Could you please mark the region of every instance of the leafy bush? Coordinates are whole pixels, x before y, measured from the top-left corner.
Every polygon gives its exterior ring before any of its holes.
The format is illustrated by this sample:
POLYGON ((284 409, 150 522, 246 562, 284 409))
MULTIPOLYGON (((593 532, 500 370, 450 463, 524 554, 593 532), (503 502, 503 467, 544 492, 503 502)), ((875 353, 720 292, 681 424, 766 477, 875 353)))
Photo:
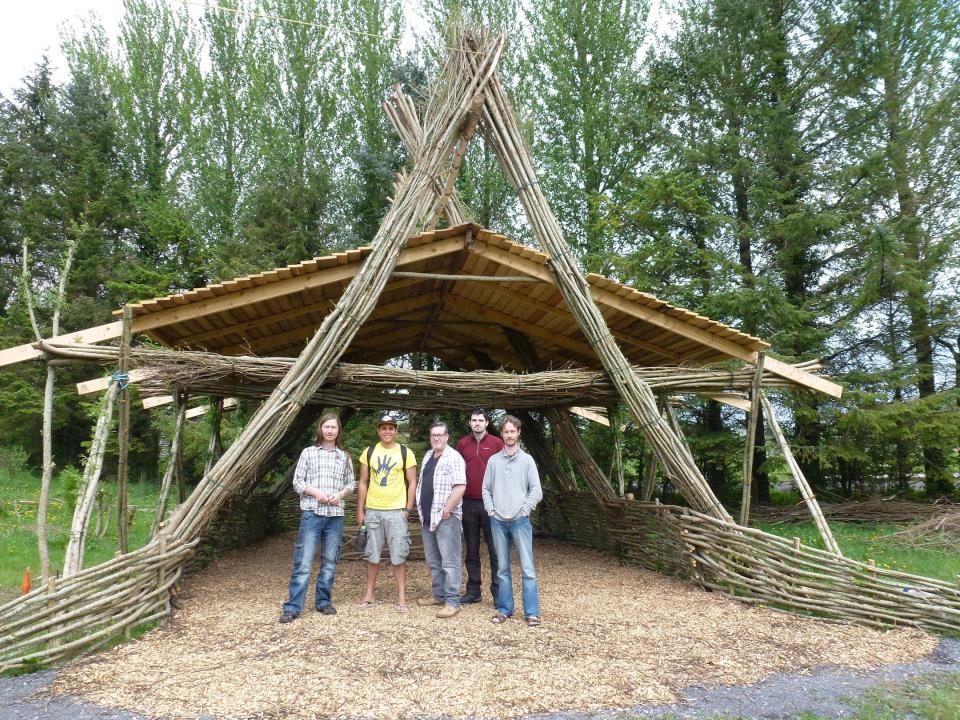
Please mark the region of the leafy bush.
POLYGON ((65 506, 65 517, 72 518, 77 502, 79 490, 83 475, 82 471, 73 466, 66 466, 59 474, 61 485, 61 491, 65 506))
POLYGON ((26 470, 28 457, 28 453, 25 449, 18 445, 12 445, 10 446, 0 446, 0 470, 4 471, 10 475, 19 474, 26 470))

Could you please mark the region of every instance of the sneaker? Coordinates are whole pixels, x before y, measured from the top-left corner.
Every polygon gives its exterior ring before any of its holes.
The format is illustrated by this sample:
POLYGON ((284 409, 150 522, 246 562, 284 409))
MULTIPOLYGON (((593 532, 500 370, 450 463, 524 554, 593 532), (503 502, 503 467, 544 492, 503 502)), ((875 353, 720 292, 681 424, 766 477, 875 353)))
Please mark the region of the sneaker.
POLYGON ((439 606, 444 604, 442 601, 434 597, 430 596, 431 597, 418 598, 416 602, 417 605, 422 607, 439 606))
POLYGON ((441 618, 450 618, 456 615, 460 610, 460 606, 447 605, 443 605, 445 606, 436 613, 436 617, 441 618))
POLYGON ((461 605, 470 604, 480 603, 482 599, 480 595, 475 595, 468 593, 463 594, 459 600, 461 605))
POLYGON ((278 622, 284 624, 292 622, 297 619, 298 619, 299 615, 287 610, 284 610, 281 615, 278 622))
POLYGON ((331 604, 331 605, 322 606, 318 606, 316 609, 320 614, 325 615, 336 615, 337 611, 335 607, 331 604))

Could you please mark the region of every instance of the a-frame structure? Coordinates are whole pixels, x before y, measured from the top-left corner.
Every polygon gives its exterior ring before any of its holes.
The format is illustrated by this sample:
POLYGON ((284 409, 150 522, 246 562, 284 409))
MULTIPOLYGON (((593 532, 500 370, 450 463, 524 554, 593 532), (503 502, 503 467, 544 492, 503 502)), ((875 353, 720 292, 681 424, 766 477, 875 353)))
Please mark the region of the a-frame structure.
MULTIPOLYGON (((279 354, 303 347, 233 444, 207 472, 189 498, 176 508, 165 529, 145 548, 81 572, 55 587, 42 589, 0 609, 0 634, 13 642, 0 657, 0 665, 11 667, 34 660, 53 661, 169 612, 169 593, 186 558, 209 522, 237 488, 242 486, 311 402, 349 350, 354 360, 376 361, 411 343, 464 367, 483 365, 477 354, 467 358, 460 349, 468 336, 474 345, 490 331, 484 321, 511 326, 509 358, 492 346, 485 355, 492 363, 521 364, 528 369, 574 357, 582 366, 599 368, 630 411, 667 476, 701 518, 737 538, 741 531, 707 485, 685 443, 658 407, 652 390, 633 367, 665 354, 671 365, 736 358, 799 385, 839 396, 839 387, 804 370, 764 357, 764 342, 602 278, 583 275, 541 190, 525 142, 495 71, 506 38, 464 31, 458 35, 421 122, 410 99, 397 92, 386 109, 409 153, 413 167, 399 178, 393 201, 370 247, 334 256, 330 266, 322 258, 272 272, 126 308, 127 320, 76 334, 74 340, 97 342, 119 336, 121 330, 152 333, 168 346, 201 347, 226 353, 245 349, 279 354), (459 165, 476 131, 492 148, 518 196, 541 251, 526 249, 470 224, 453 190, 459 165), (533 308, 548 324, 528 322, 476 294, 483 277, 498 276, 498 301, 533 308), (287 292, 318 291, 309 302, 283 304, 287 292), (397 314, 422 311, 408 328, 398 327, 397 314), (391 334, 389 351, 378 346, 385 325, 391 334), (438 323, 440 312, 453 316, 452 322, 438 323), (635 330, 637 324, 649 329, 649 337, 635 330), (326 297, 318 287, 336 287, 326 297), (435 230, 442 217, 450 227, 435 230), (515 282, 522 291, 502 287, 515 282), (305 327, 312 333, 304 346, 305 327)), ((3 353, 20 358, 29 352, 17 348, 3 353)))

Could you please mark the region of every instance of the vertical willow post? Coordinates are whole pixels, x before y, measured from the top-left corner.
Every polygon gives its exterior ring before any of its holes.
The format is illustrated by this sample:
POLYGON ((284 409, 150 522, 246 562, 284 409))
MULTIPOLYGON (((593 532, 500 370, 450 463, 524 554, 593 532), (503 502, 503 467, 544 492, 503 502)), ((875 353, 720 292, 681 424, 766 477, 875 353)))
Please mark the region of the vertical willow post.
POLYGON ((760 394, 762 381, 763 367, 765 355, 761 352, 758 357, 750 391, 751 404, 747 423, 746 444, 743 466, 743 489, 739 524, 744 526, 748 525, 752 493, 752 482, 758 415, 760 411, 760 394))
POLYGON ((651 448, 649 454, 645 469, 644 479, 641 494, 641 501, 648 502, 652 499, 656 475, 656 455, 651 448))
POLYGON ((128 378, 131 335, 132 309, 127 304, 123 309, 121 346, 118 365, 120 396, 118 438, 118 523, 117 534, 119 551, 124 554, 128 552, 127 487, 129 440, 130 392, 128 388, 128 378))
POLYGON ((616 405, 611 405, 608 409, 608 416, 613 442, 613 457, 611 465, 611 482, 613 482, 615 474, 619 498, 623 498, 625 494, 625 488, 624 473, 622 451, 622 443, 619 407, 616 405))

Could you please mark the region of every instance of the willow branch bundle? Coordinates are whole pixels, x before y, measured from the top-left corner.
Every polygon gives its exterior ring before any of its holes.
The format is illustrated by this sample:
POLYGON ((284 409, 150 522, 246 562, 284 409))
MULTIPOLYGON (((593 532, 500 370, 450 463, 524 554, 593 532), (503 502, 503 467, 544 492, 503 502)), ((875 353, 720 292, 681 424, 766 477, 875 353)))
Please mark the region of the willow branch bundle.
MULTIPOLYGON (((939 504, 920 503, 896 499, 870 499, 861 501, 831 503, 821 505, 822 513, 832 521, 869 524, 876 523, 902 524, 919 523, 937 519, 949 513, 959 513, 957 505, 951 503, 939 504)), ((787 507, 779 506, 762 506, 755 509, 752 517, 756 522, 769 523, 801 523, 809 521, 810 515, 806 507, 796 505, 787 507)), ((907 534, 916 528, 909 528, 902 533, 907 534)))
MULTIPOLYGON (((331 371, 326 380, 309 402, 334 406, 358 403, 365 407, 395 406, 416 409, 429 409, 446 406, 467 409, 476 405, 509 403, 510 408, 536 408, 554 405, 607 405, 617 400, 617 392, 605 372, 573 368, 521 374, 493 371, 418 371, 372 365, 338 363, 331 371), (367 396, 372 389, 385 395, 367 396)), ((279 357, 226 356, 196 351, 135 348, 131 354, 131 366, 145 371, 146 376, 139 384, 143 396, 165 395, 177 390, 184 390, 196 395, 235 396, 261 398, 268 396, 293 365, 294 359, 279 357)), ((707 394, 743 392, 750 388, 753 371, 749 368, 728 369, 676 367, 633 367, 633 373, 658 392, 707 394)), ((113 363, 117 350, 108 346, 43 344, 43 348, 49 355, 81 361, 113 363)), ((772 374, 764 375, 764 385, 771 388, 791 387, 789 382, 772 374)))
POLYGON ((432 183, 443 171, 460 137, 460 128, 476 95, 486 84, 502 52, 504 37, 484 37, 471 58, 477 64, 471 73, 462 44, 452 51, 447 62, 444 84, 438 87, 427 109, 423 145, 411 172, 401 183, 397 194, 372 243, 373 248, 335 306, 282 381, 261 406, 242 433, 171 519, 169 526, 173 537, 194 538, 236 487, 252 474, 262 458, 279 440, 287 428, 323 382, 373 309, 395 266, 401 247, 435 206, 432 183))
POLYGON ((915 549, 935 550, 947 553, 955 553, 960 552, 960 511, 954 511, 940 514, 905 530, 886 536, 898 545, 915 549))
POLYGON ((636 376, 611 334, 569 247, 564 238, 558 222, 540 189, 530 155, 499 79, 494 74, 485 91, 486 100, 481 119, 481 132, 493 148, 504 171, 518 195, 536 238, 550 257, 550 267, 567 306, 596 353, 622 398, 630 409, 670 480, 693 506, 723 519, 730 517, 707 484, 686 447, 660 416, 650 387, 636 376))

